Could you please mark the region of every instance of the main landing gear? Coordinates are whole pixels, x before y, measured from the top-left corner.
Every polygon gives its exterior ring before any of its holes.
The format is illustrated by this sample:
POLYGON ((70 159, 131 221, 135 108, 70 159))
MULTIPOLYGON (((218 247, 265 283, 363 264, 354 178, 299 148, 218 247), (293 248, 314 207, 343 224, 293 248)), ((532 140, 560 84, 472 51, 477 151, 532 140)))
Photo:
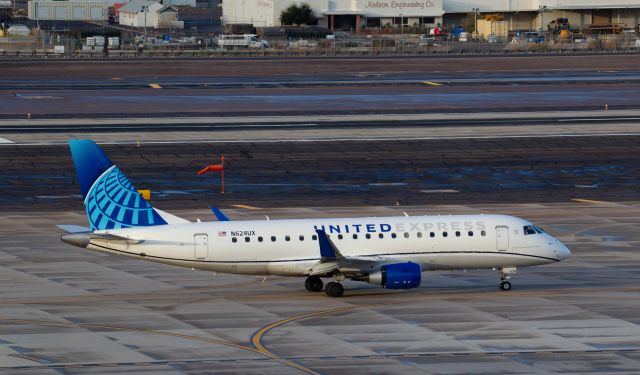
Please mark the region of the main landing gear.
POLYGON ((344 288, 340 283, 336 282, 330 282, 326 285, 325 290, 325 292, 327 296, 332 297, 340 297, 342 296, 344 292, 344 288))
POLYGON ((321 292, 323 288, 323 282, 319 277, 311 276, 306 279, 305 283, 305 287, 307 291, 314 292, 321 292))
POLYGON ((512 286, 510 282, 508 280, 512 277, 509 275, 517 273, 516 272, 516 268, 514 267, 511 267, 507 268, 501 268, 500 271, 500 280, 501 280, 499 284, 500 289, 504 291, 508 291, 511 290, 512 286))
POLYGON ((320 292, 324 289, 327 296, 334 297, 339 297, 343 296, 344 292, 344 287, 338 282, 334 281, 327 283, 325 287, 321 278, 315 276, 311 276, 306 279, 305 283, 305 287, 307 291, 312 292, 320 292))

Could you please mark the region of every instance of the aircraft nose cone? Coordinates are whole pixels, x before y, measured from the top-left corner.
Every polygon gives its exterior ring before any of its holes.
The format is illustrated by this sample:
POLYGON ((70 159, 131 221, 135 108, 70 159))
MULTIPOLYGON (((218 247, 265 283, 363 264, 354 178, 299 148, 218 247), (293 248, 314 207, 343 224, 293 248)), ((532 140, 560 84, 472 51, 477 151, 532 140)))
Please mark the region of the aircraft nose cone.
POLYGON ((85 233, 71 233, 69 234, 65 234, 60 237, 62 241, 71 245, 83 248, 85 248, 89 245, 90 241, 89 234, 85 233))
POLYGON ((571 251, 563 244, 559 244, 558 247, 557 251, 561 260, 563 260, 567 258, 571 255, 571 251))

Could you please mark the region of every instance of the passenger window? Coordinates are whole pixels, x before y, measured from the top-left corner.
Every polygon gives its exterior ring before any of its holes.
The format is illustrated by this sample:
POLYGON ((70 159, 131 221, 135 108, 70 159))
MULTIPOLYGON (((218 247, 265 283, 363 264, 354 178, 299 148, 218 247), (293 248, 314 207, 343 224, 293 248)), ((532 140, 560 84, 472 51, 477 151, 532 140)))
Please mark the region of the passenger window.
POLYGON ((353 239, 357 239, 358 237, 358 235, 357 234, 353 234, 352 238, 353 236, 353 239))
POLYGON ((447 232, 443 232, 443 237, 447 237, 448 235, 448 233, 447 232))
POLYGON ((456 237, 460 237, 461 234, 460 231, 456 231, 455 233, 456 237))
POLYGON ((395 233, 393 233, 392 232, 391 237, 395 239, 396 237, 397 239, 397 234, 395 233))
POLYGON ((481 232, 481 236, 486 236, 486 231, 482 230, 481 232))
POLYGON ((469 237, 473 237, 473 231, 468 231, 468 235, 469 237))
POLYGON ((525 235, 532 235, 537 233, 533 227, 534 226, 528 225, 527 225, 523 227, 523 231, 525 235))
POLYGON ((259 236, 258 238, 258 242, 263 242, 263 237, 259 236))
POLYGON ((245 237, 245 242, 250 242, 250 237, 245 237))
POLYGON ((404 236, 405 238, 409 238, 409 236, 410 236, 408 232, 404 232, 404 236))
POLYGON ((312 240, 314 240, 314 241, 318 239, 317 235, 312 235, 312 240))
POLYGON ((364 236, 368 239, 372 238, 370 237, 372 236, 368 233, 364 236))
POLYGON ((384 234, 383 233, 379 233, 378 237, 381 239, 385 238, 384 237, 384 234))
POLYGON ((418 238, 421 238, 422 237, 422 233, 420 232, 418 232, 417 235, 418 238))
POLYGON ((285 236, 285 241, 290 241, 290 236, 286 235, 288 236, 285 236))
POLYGON ((237 242, 237 238, 235 237, 233 237, 232 240, 233 243, 236 243, 237 242))
POLYGON ((276 241, 276 237, 275 236, 271 236, 271 241, 274 242, 276 241))
POLYGON ((299 238, 300 241, 304 241, 304 236, 302 235, 300 235, 299 238))
POLYGON ((343 235, 342 234, 338 234, 338 239, 341 240, 343 239, 343 235))
POLYGON ((435 233, 434 232, 430 232, 430 237, 433 238, 435 237, 435 233))

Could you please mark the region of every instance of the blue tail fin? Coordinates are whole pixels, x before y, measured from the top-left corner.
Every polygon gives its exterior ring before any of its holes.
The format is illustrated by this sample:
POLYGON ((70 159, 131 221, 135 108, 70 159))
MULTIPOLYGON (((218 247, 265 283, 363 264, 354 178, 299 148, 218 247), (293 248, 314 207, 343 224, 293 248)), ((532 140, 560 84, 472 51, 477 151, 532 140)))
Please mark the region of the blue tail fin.
POLYGON ((91 230, 102 229, 111 229, 168 224, 138 192, 123 174, 94 142, 89 140, 70 140, 69 144, 83 197, 91 230))

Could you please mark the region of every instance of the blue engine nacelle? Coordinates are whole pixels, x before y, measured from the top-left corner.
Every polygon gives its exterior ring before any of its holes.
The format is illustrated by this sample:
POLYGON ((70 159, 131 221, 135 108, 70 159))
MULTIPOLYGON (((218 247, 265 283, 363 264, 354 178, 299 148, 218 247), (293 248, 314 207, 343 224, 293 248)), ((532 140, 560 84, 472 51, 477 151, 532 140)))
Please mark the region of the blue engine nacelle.
POLYGON ((405 263, 400 263, 385 265, 380 268, 380 270, 369 275, 368 282, 378 284, 388 289, 407 289, 419 287, 421 280, 421 268, 419 264, 409 262, 405 263))

